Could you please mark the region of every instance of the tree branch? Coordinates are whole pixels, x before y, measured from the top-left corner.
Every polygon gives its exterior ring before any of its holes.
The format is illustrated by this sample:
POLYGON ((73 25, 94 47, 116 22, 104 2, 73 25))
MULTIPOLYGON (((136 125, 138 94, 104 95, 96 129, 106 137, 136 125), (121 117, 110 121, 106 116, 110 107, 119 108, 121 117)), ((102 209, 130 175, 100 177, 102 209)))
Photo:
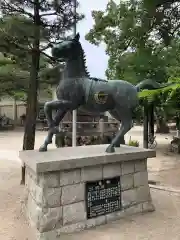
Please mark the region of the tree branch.
POLYGON ((173 37, 175 33, 180 27, 180 22, 175 28, 171 34, 173 37))
POLYGON ((57 13, 55 11, 50 13, 41 14, 40 17, 44 17, 49 16, 57 15, 57 13))
POLYGON ((47 50, 48 48, 52 48, 53 47, 53 43, 49 42, 51 43, 49 43, 44 47, 40 49, 41 52, 47 50))
POLYGON ((16 7, 11 3, 11 4, 9 3, 5 0, 4 1, 4 3, 1 3, 1 8, 5 10, 10 10, 8 11, 19 13, 26 15, 27 15, 31 18, 33 19, 34 18, 33 14, 30 13, 26 11, 22 8, 18 7, 20 6, 16 7))
POLYGON ((53 62, 55 63, 56 61, 57 60, 53 57, 49 55, 42 51, 39 52, 48 58, 53 62))
POLYGON ((24 45, 19 45, 21 44, 17 43, 17 39, 14 37, 10 37, 13 39, 10 39, 8 34, 2 29, 0 29, 0 33, 1 31, 4 35, 5 33, 5 39, 3 40, 8 41, 6 42, 15 46, 20 49, 21 49, 25 51, 29 51, 30 49, 24 47, 24 45))

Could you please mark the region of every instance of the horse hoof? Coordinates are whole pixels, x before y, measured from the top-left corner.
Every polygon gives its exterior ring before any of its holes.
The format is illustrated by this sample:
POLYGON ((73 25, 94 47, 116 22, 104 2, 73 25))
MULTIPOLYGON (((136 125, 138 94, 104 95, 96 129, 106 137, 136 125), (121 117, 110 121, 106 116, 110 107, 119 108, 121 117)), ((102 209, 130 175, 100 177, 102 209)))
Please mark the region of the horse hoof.
POLYGON ((111 153, 115 152, 115 150, 114 146, 110 145, 109 145, 106 150, 107 153, 111 153))
POLYGON ((39 152, 46 152, 47 150, 47 146, 43 146, 45 145, 41 146, 39 149, 39 152))

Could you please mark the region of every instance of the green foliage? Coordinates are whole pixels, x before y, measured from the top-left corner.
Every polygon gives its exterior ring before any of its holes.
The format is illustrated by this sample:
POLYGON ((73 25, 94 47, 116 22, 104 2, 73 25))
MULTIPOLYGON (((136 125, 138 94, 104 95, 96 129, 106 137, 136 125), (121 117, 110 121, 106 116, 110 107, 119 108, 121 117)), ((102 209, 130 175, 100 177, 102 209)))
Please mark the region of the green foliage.
MULTIPOLYGON (((39 71, 40 87, 48 88, 48 85, 57 81, 50 79, 44 78, 44 71, 51 71, 48 65, 54 63, 54 59, 49 55, 48 56, 47 51, 57 40, 62 38, 67 31, 71 29, 74 23, 73 2, 72 0, 65 1, 41 1, 37 0, 29 1, 24 1, 18 0, 12 1, 1 0, 1 8, 2 14, 0 20, 0 52, 4 53, 9 58, 13 59, 16 64, 16 67, 11 65, 3 67, 0 79, 0 83, 3 78, 2 84, 4 84, 7 78, 17 80, 16 75, 20 77, 20 80, 26 81, 26 86, 28 86, 32 62, 32 55, 34 51, 41 53, 39 71), (40 41, 39 49, 34 49, 33 42, 34 44, 35 37, 38 33, 34 34, 37 29, 40 33, 38 37, 40 41), (39 17, 39 21, 38 23, 34 21, 35 13, 33 13, 35 5, 38 4, 39 17)), ((76 19, 77 22, 83 18, 83 14, 77 14, 76 19)), ((12 91, 11 87, 7 93, 13 92, 12 91)), ((8 89, 8 83, 6 89, 8 89)))
MULTIPOLYGON (((28 87, 30 74, 31 62, 31 54, 33 39, 34 24, 32 20, 29 16, 19 15, 21 14, 13 15, 9 15, 5 14, 0 20, 0 51, 3 52, 6 57, 0 58, 0 82, 2 87, 0 93, 0 95, 20 95, 22 91, 27 94, 28 87), (4 63, 1 61, 5 61, 6 67, 4 63)), ((39 86, 42 90, 42 88, 49 90, 49 85, 53 84, 57 84, 59 82, 58 75, 59 68, 51 77, 47 76, 48 71, 51 75, 52 69, 48 67, 50 63, 54 62, 51 57, 44 52, 41 52, 42 54, 40 58, 39 86)), ((43 50, 48 48, 49 44, 48 39, 50 33, 48 29, 43 26, 40 26, 40 37, 42 45, 43 50)), ((57 69, 57 67, 54 68, 57 69)))
MULTIPOLYGON (((98 44, 102 41, 105 41, 106 45, 110 41, 114 44, 119 46, 119 51, 125 51, 130 45, 138 49, 148 45, 149 43, 153 48, 153 39, 155 38, 164 43, 168 46, 171 40, 179 34, 180 14, 178 10, 180 4, 179 1, 174 0, 166 1, 160 1, 152 0, 154 1, 144 0, 124 0, 117 4, 112 0, 108 2, 108 3, 105 11, 93 11, 92 14, 95 23, 94 27, 90 31, 87 37, 93 44, 98 44), (119 39, 118 43, 114 42, 119 39), (153 31, 153 37, 151 36, 153 31), (103 35, 100 34, 103 32, 103 35)), ((112 50, 109 47, 108 50, 112 50)))
POLYGON ((134 84, 146 78, 150 78, 160 82, 164 82, 174 73, 173 77, 179 73, 179 53, 176 41, 179 34, 179 27, 180 23, 179 18, 180 14, 177 10, 179 6, 179 1, 162 1, 137 0, 121 1, 117 4, 112 0, 107 5, 105 11, 93 11, 92 16, 94 20, 94 25, 93 27, 86 36, 86 39, 93 44, 98 45, 103 41, 106 45, 106 51, 109 57, 108 68, 106 72, 108 79, 126 79, 134 84), (173 57, 176 53, 178 56, 173 57))
POLYGON ((63 67, 63 65, 61 64, 56 64, 54 67, 52 64, 52 67, 46 68, 42 70, 40 74, 40 78, 41 82, 52 85, 56 85, 58 84, 60 79, 62 78, 62 74, 61 70, 63 67))
POLYGON ((130 136, 130 138, 128 144, 129 146, 138 147, 139 147, 139 141, 135 140, 132 140, 130 136))
POLYGON ((14 60, 1 56, 0 61, 0 81, 1 85, 0 92, 0 96, 5 95, 15 95, 16 90, 19 90, 16 92, 24 92, 27 87, 27 79, 29 79, 29 73, 26 71, 21 70, 14 60))
MULTIPOLYGON (((25 100, 27 96, 27 93, 29 84, 29 80, 30 74, 28 70, 24 70, 13 58, 13 60, 2 55, 0 58, 0 84, 1 82, 0 96, 9 95, 14 97, 18 99, 22 99, 25 100)), ((47 67, 47 63, 43 61, 42 57, 40 66, 41 66, 39 77, 40 89, 47 89, 47 93, 48 93, 50 85, 58 83, 59 79, 58 77, 55 77, 55 73, 53 76, 51 73, 53 71, 51 68, 47 67)), ((57 71, 56 69, 56 74, 58 74, 59 67, 57 71)))
POLYGON ((24 16, 18 15, 12 16, 8 15, 4 15, 0 20, 0 51, 10 55, 13 56, 14 60, 18 61, 22 68, 27 68, 30 64, 31 58, 28 50, 29 50, 31 44, 30 39, 32 39, 33 30, 32 32, 33 23, 30 19, 24 16))
POLYGON ((149 90, 143 90, 143 91, 139 93, 139 97, 142 104, 143 105, 147 104, 148 105, 153 103, 155 105, 156 109, 157 115, 164 115, 163 112, 174 114, 179 108, 180 110, 180 84, 177 83, 167 87, 161 88, 163 89, 149 90))
MULTIPOLYGON (((61 1, 52 1, 46 0, 42 1, 36 0, 31 1, 29 0, 25 1, 17 0, 1 0, 1 8, 3 15, 1 19, 1 29, 0 33, 1 45, 2 50, 4 47, 5 52, 9 52, 16 56, 19 54, 25 57, 24 54, 29 55, 33 49, 32 43, 33 43, 35 31, 38 31, 34 27, 38 28, 39 34, 39 38, 41 41, 39 51, 43 54, 47 55, 44 51, 50 47, 58 40, 62 38, 67 31, 71 29, 74 23, 74 17, 73 0, 61 1), (38 22, 35 23, 34 18, 35 16, 33 12, 36 6, 36 11, 38 22)), ((77 13, 76 18, 77 22, 83 18, 83 15, 77 13)))
MULTIPOLYGON (((41 61, 41 56, 43 55, 52 62, 56 61, 52 57, 48 55, 46 51, 58 40, 62 39, 72 27, 75 23, 82 19, 84 15, 78 14, 74 15, 74 1, 72 0, 28 0, 23 1, 21 0, 1 0, 1 8, 0 43, 0 50, 8 55, 13 55, 16 62, 20 68, 29 72, 29 78, 27 92, 27 108, 26 121, 23 145, 23 150, 27 150, 34 149, 37 109, 37 97, 40 86, 40 71, 42 70, 41 61)), ((43 66, 44 66, 46 61, 42 60, 43 66)), ((24 179, 21 181, 24 183, 24 179)))
POLYGON ((160 56, 156 56, 155 54, 151 54, 148 50, 140 50, 142 51, 131 52, 127 52, 123 54, 124 55, 120 57, 120 62, 115 65, 114 66, 114 61, 109 60, 109 65, 105 75, 107 75, 109 79, 123 79, 135 84, 143 80, 143 79, 150 78, 156 80, 154 81, 163 82, 167 79, 166 73, 166 69, 164 67, 164 59, 160 58, 160 56))
POLYGON ((105 11, 92 11, 92 16, 94 21, 94 25, 85 38, 91 43, 97 45, 103 42, 106 46, 106 52, 109 57, 108 66, 106 73, 108 79, 123 79, 135 84, 145 79, 150 79, 160 83, 169 82, 177 82, 175 85, 154 90, 145 90, 139 93, 140 103, 149 105, 153 102, 157 106, 165 108, 176 108, 180 107, 179 93, 180 63, 180 43, 179 39, 180 31, 180 14, 179 10, 180 2, 171 0, 170 1, 156 0, 151 1, 147 0, 136 0, 120 1, 120 3, 116 3, 112 0, 107 3, 105 11))

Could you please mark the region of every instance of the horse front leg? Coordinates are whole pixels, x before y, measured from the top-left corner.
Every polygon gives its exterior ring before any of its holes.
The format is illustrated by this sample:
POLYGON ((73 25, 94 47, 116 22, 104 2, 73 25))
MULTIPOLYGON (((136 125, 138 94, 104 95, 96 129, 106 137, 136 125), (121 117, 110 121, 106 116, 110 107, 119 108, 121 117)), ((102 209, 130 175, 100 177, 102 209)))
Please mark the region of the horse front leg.
POLYGON ((46 137, 44 142, 39 149, 40 153, 41 152, 47 151, 47 147, 52 141, 54 134, 58 133, 59 131, 59 124, 67 112, 68 110, 72 108, 72 102, 63 100, 55 100, 57 101, 53 101, 45 103, 44 110, 49 128, 47 137, 46 137), (53 120, 52 116, 52 112, 53 110, 57 110, 57 112, 53 120))
MULTIPOLYGON (((40 153, 41 152, 47 151, 47 147, 51 142, 52 144, 52 140, 54 135, 55 134, 59 132, 59 124, 60 122, 63 118, 66 113, 65 111, 59 110, 58 110, 56 114, 52 124, 50 128, 49 126, 49 128, 47 137, 46 137, 44 142, 39 149, 40 153)), ((48 125, 50 126, 50 124, 48 125)))
POLYGON ((109 153, 115 152, 115 146, 117 146, 121 138, 125 136, 124 135, 132 128, 132 116, 130 112, 128 112, 124 113, 122 117, 121 118, 120 120, 120 113, 119 115, 118 110, 115 111, 117 112, 112 112, 111 115, 113 115, 119 122, 121 119, 121 126, 115 137, 113 138, 111 144, 107 147, 106 152, 109 153))

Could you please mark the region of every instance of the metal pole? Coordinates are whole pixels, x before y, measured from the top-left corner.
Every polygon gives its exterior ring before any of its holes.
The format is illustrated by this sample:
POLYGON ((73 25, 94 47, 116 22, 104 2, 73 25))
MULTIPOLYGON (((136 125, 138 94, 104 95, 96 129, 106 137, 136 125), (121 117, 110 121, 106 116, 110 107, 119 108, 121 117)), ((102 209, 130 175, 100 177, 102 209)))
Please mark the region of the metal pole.
MULTIPOLYGON (((76 142, 77 128, 76 124, 77 120, 77 110, 73 110, 73 114, 72 127, 72 146, 74 147, 76 146, 76 142)), ((74 0, 74 21, 73 34, 75 37, 76 33, 76 8, 77 0, 74 0)))

